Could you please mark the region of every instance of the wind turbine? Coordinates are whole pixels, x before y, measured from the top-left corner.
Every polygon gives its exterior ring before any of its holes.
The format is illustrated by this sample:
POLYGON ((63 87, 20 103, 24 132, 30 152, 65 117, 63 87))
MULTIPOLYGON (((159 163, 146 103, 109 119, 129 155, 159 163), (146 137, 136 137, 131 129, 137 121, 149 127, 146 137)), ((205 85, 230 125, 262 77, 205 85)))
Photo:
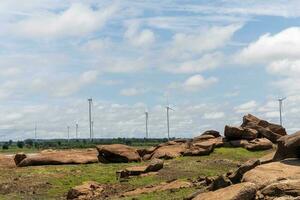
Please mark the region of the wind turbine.
POLYGON ((167 104, 166 108, 167 112, 167 126, 168 140, 170 140, 170 127, 169 116, 169 112, 170 110, 175 111, 175 110, 170 107, 169 104, 168 95, 167 97, 167 104))
POLYGON ((282 108, 283 102, 286 98, 285 96, 284 98, 280 98, 278 99, 279 103, 279 107, 280 121, 280 122, 281 127, 283 123, 282 122, 282 108))
POLYGON ((148 139, 148 122, 149 114, 147 110, 145 111, 145 115, 146 125, 145 123, 146 127, 145 126, 146 129, 146 139, 148 139))

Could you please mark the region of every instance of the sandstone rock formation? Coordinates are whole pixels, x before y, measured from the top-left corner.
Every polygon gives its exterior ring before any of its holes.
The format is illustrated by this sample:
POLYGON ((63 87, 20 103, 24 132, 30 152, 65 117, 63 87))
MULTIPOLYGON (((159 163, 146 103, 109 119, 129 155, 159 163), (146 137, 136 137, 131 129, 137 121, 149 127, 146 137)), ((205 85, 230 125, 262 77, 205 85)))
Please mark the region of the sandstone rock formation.
POLYGON ((140 162, 141 160, 141 158, 138 152, 135 148, 120 144, 113 144, 111 145, 101 145, 97 146, 98 154, 98 158, 100 162, 105 163, 116 163, 125 162, 123 163, 132 162, 140 162))
MULTIPOLYGON (((250 114, 244 116, 242 126, 238 127, 225 126, 224 134, 226 138, 229 142, 231 141, 236 141, 241 140, 240 145, 244 148, 245 142, 246 144, 245 140, 250 141, 252 141, 252 143, 261 143, 261 145, 252 145, 248 148, 251 150, 264 150, 270 148, 270 144, 269 142, 265 140, 265 141, 254 140, 254 139, 261 138, 265 138, 269 140, 273 143, 277 143, 277 140, 281 137, 286 135, 286 133, 285 129, 281 126, 276 124, 270 123, 264 120, 262 120, 250 114)), ((239 143, 235 142, 234 143, 234 145, 238 147, 239 143)))
POLYGON ((300 131, 295 133, 294 134, 281 137, 278 141, 278 147, 273 159, 276 160, 281 160, 287 158, 300 158, 300 131))
POLYGON ((15 164, 19 167, 33 166, 48 165, 53 165, 74 164, 83 164, 96 163, 98 162, 97 155, 97 151, 95 150, 90 151, 88 150, 67 150, 65 151, 57 151, 43 152, 32 155, 27 155, 20 153, 21 154, 16 154, 14 158, 15 164))
POLYGON ((104 191, 104 188, 99 184, 97 182, 89 181, 90 182, 86 182, 81 185, 75 187, 69 190, 67 195, 67 199, 70 200, 87 200, 99 198, 102 196, 102 192, 104 191))

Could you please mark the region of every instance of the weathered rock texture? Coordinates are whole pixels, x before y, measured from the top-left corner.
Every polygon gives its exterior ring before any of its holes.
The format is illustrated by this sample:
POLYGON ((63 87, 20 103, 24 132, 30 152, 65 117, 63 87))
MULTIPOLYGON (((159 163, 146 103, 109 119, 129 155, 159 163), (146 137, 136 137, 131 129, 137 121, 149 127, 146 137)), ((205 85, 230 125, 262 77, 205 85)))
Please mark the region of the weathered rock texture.
POLYGON ((250 150, 264 150, 272 148, 272 143, 276 143, 279 138, 286 135, 285 129, 281 126, 276 124, 270 123, 264 120, 262 120, 250 114, 244 116, 242 125, 239 127, 225 126, 224 134, 226 138, 233 146, 240 147, 244 147, 250 150), (246 143, 249 141, 250 145, 246 143), (264 137, 264 140, 260 139, 264 137))
POLYGON ((101 185, 96 182, 88 181, 90 182, 86 182, 81 185, 75 187, 69 190, 67 197, 68 200, 82 200, 99 199, 102 195, 102 191, 103 193, 104 189, 101 185))
POLYGON ((278 141, 278 147, 273 159, 276 160, 281 160, 287 158, 300 158, 300 131, 295 133, 294 134, 281 137, 278 141))
POLYGON ((95 150, 70 150, 66 151, 46 151, 39 153, 26 155, 22 153, 18 154, 16 154, 14 158, 15 164, 19 167, 33 166, 46 165, 53 165, 74 164, 83 164, 96 163, 98 162, 97 155, 97 151, 95 150))
POLYGON ((135 148, 120 144, 113 144, 111 145, 101 145, 97 146, 98 154, 98 158, 100 162, 105 163, 121 163, 136 162, 140 162, 141 160, 141 158, 138 152, 135 148))
POLYGON ((256 188, 255 184, 249 183, 242 183, 234 185, 228 187, 211 192, 202 193, 195 197, 193 200, 215 200, 219 199, 226 200, 252 200, 255 198, 256 192, 256 188))

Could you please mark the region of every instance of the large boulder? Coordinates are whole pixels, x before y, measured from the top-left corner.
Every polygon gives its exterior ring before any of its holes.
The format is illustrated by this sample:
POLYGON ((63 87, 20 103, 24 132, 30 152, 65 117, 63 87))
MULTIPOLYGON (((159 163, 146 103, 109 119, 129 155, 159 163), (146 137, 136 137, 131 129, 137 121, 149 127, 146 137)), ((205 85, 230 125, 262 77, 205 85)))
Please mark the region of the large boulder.
POLYGON ((97 146, 98 154, 98 158, 100 162, 105 163, 121 163, 136 162, 140 162, 141 160, 141 158, 137 150, 137 149, 134 148, 126 145, 118 144, 112 144, 110 145, 101 145, 97 146))
POLYGON ((287 158, 300 158, 300 131, 295 133, 294 134, 281 137, 278 141, 278 147, 273 159, 276 160, 281 160, 287 158))
POLYGON ((224 134, 226 138, 226 139, 231 140, 239 140, 243 139, 248 140, 252 140, 256 138, 258 134, 257 130, 251 128, 235 127, 229 126, 225 126, 225 129, 224 134))
POLYGON ((148 165, 145 171, 146 172, 154 172, 158 171, 163 168, 164 164, 164 161, 160 159, 153 159, 148 165))
POLYGON ((96 163, 98 162, 97 155, 97 151, 95 150, 67 150, 65 151, 46 151, 39 153, 31 155, 27 155, 20 153, 21 154, 16 154, 14 158, 15 164, 19 167, 33 166, 48 165, 54 165, 75 164, 83 164, 96 163))
POLYGON ((249 143, 245 146, 247 150, 254 151, 265 150, 272 149, 273 147, 273 143, 269 140, 266 138, 259 138, 249 141, 249 143))
POLYGON ((287 135, 286 130, 281 126, 276 124, 270 123, 264 120, 262 120, 250 114, 247 115, 243 117, 243 122, 241 126, 243 128, 249 128, 254 129, 258 131, 258 137, 264 137, 268 139, 274 143, 277 143, 277 140, 282 136, 287 135))
POLYGON ((214 191, 210 192, 202 193, 196 196, 193 200, 216 200, 220 199, 225 200, 253 200, 255 197, 256 191, 256 187, 254 184, 250 183, 239 183, 241 184, 232 185, 228 187, 224 188, 214 191))
POLYGON ((171 159, 182 156, 185 151, 187 150, 188 146, 188 144, 184 143, 169 143, 166 145, 162 145, 153 152, 149 158, 154 159, 154 158, 163 159, 171 159))
POLYGON ((250 160, 241 165, 238 169, 228 176, 228 177, 231 181, 231 182, 235 184, 241 182, 242 179, 244 174, 248 171, 254 168, 259 165, 260 165, 260 160, 257 160, 253 159, 255 160, 250 160))
POLYGON ((269 185, 262 189, 261 192, 265 197, 276 197, 287 196, 300 197, 300 179, 296 180, 282 180, 275 183, 269 185))
POLYGON ((294 180, 300 179, 300 160, 296 159, 289 159, 291 160, 286 160, 275 162, 268 163, 266 164, 260 165, 249 171, 245 173, 243 177, 242 182, 249 182, 253 183, 257 185, 259 189, 261 189, 273 183, 275 183, 279 180, 289 179, 294 180))

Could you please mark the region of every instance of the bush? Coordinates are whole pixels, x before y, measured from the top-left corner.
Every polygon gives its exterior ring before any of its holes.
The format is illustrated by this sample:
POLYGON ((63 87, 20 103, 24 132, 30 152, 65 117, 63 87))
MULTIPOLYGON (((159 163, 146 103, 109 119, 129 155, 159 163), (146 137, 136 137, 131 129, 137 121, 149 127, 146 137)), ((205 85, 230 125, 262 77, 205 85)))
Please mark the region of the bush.
POLYGON ((9 145, 10 144, 6 143, 2 145, 2 149, 4 150, 8 150, 9 149, 9 145))
POLYGON ((19 148, 23 148, 24 146, 24 142, 22 141, 17 141, 17 147, 19 148))
POLYGON ((26 141, 25 139, 25 143, 28 147, 32 147, 33 145, 33 140, 31 139, 27 139, 26 141))

